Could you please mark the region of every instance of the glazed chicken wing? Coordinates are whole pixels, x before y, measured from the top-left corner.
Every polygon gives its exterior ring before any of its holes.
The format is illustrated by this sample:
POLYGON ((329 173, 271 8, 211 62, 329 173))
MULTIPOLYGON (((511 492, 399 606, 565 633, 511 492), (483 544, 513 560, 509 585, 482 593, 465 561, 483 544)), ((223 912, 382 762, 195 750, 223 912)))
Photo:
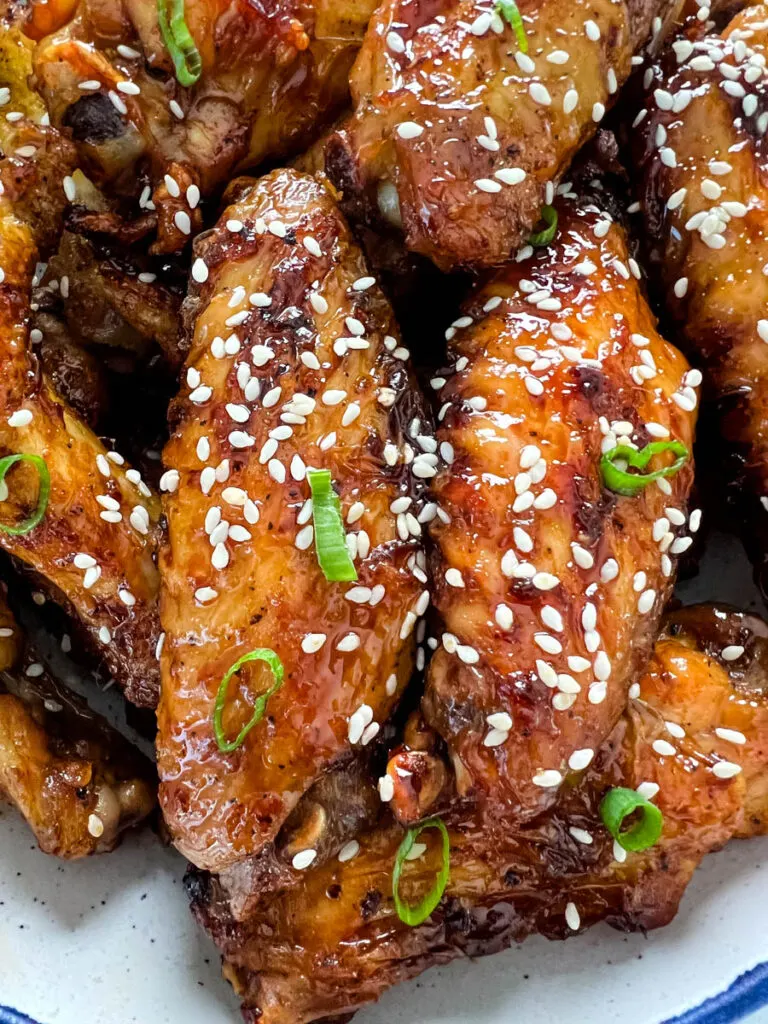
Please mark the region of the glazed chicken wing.
POLYGON ((145 705, 155 704, 159 680, 155 649, 159 633, 157 605, 158 573, 153 559, 159 506, 137 471, 127 468, 121 455, 109 450, 59 397, 29 349, 30 292, 38 254, 50 248, 56 239, 66 201, 61 181, 73 165, 71 147, 52 130, 21 121, 13 125, 3 121, 2 140, 6 155, 0 164, 0 269, 0 358, 3 370, 0 380, 0 457, 25 456, 14 464, 3 463, 3 488, 0 497, 0 546, 40 577, 55 598, 72 612, 95 649, 133 702, 145 705), (43 461, 33 466, 30 455, 43 461))
MULTIPOLYGON (((195 915, 212 932, 225 957, 225 972, 243 999, 245 1020, 266 1024, 297 1024, 348 1012, 377 997, 391 985, 459 956, 493 953, 535 932, 562 939, 602 919, 624 930, 662 926, 671 920, 691 875, 703 856, 731 839, 765 832, 768 810, 765 776, 768 756, 768 707, 767 700, 768 626, 757 618, 703 605, 671 616, 625 713, 584 774, 579 787, 570 789, 552 812, 523 827, 492 826, 458 803, 445 816, 450 842, 450 877, 438 909, 423 923, 412 928, 398 917, 392 900, 392 870, 403 833, 395 824, 383 824, 323 866, 309 870, 301 883, 281 895, 246 922, 234 924, 214 879, 193 873, 188 881, 195 915), (607 832, 598 809, 603 796, 613 787, 636 789, 663 814, 661 837, 650 849, 629 853, 607 832)), ((439 835, 433 830, 421 833, 422 846, 405 862, 399 896, 412 905, 432 886, 441 863, 439 835)))
MULTIPOLYGON (((615 492, 601 462, 602 456, 624 445, 624 459, 649 445, 680 444, 691 453, 696 403, 684 357, 660 337, 639 286, 621 228, 596 206, 575 196, 557 201, 558 227, 555 241, 501 270, 474 293, 448 333, 450 369, 432 379, 440 404, 437 440, 451 462, 434 480, 434 496, 442 515, 434 520, 433 599, 442 618, 440 643, 430 663, 422 708, 427 722, 447 743, 459 795, 480 802, 492 819, 536 815, 600 748, 624 708, 628 688, 648 654, 673 581, 675 556, 692 543, 683 534, 693 469, 689 456, 678 472, 638 488, 633 497, 615 492)), ((672 464, 672 453, 658 452, 647 465, 653 471, 672 464)))
POLYGON ((707 386, 718 406, 719 430, 730 455, 729 477, 736 482, 750 524, 747 539, 765 587, 768 556, 768 221, 768 156, 766 145, 768 82, 768 7, 756 5, 736 17, 723 35, 677 39, 668 58, 653 71, 636 139, 644 215, 670 319, 693 358, 705 370, 707 386))
MULTIPOLYGON (((172 408, 173 433, 164 455, 168 542, 161 560, 164 641, 158 747, 161 804, 175 844, 198 866, 221 871, 265 850, 309 786, 333 768, 353 760, 386 722, 413 671, 414 627, 428 605, 421 526, 435 511, 424 503, 425 481, 436 473, 436 445, 390 311, 328 191, 309 176, 281 170, 243 188, 213 230, 196 241, 187 316, 191 337, 183 392, 172 408), (308 476, 323 469, 330 473, 354 570, 328 579, 317 560, 328 541, 308 476), (259 720, 237 749, 227 748, 254 714, 259 720), (260 661, 241 663, 254 650, 266 651, 272 667, 260 661), (218 737, 214 720, 218 697, 224 706, 218 737)), ((316 844, 291 851, 293 867, 299 871, 319 855, 316 844)))
POLYGON ((179 80, 160 28, 157 3, 140 0, 32 0, 25 31, 39 42, 34 58, 35 80, 55 125, 72 135, 86 170, 112 193, 141 201, 134 214, 157 209, 158 251, 171 251, 184 246, 192 229, 200 230, 198 199, 229 179, 236 170, 290 154, 313 140, 338 112, 348 98, 348 73, 372 8, 371 0, 300 0, 271 0, 263 5, 241 0, 185 0, 183 14, 199 54, 201 69, 198 80, 179 80))
POLYGON ((4 592, 0 591, 0 795, 9 799, 24 815, 44 852, 70 859, 113 849, 125 829, 145 818, 155 806, 155 789, 151 765, 83 701, 53 679, 28 644, 7 605, 4 592))
POLYGON ((505 4, 464 0, 385 0, 375 12, 350 79, 355 111, 349 122, 329 141, 326 168, 355 216, 370 221, 377 217, 402 228, 407 247, 430 257, 443 269, 470 265, 491 266, 503 263, 531 234, 552 187, 564 174, 577 150, 593 133, 631 67, 631 57, 650 35, 652 20, 670 5, 642 0, 563 3, 558 0, 520 0, 517 29, 502 16, 505 4))

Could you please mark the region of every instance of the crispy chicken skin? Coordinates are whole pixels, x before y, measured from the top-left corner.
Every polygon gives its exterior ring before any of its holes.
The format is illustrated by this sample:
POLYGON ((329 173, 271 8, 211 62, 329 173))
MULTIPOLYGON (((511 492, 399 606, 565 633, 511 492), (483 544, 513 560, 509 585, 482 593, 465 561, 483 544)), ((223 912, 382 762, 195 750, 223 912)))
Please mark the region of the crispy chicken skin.
POLYGON ((674 576, 675 554, 691 543, 681 539, 693 469, 690 459, 676 475, 648 486, 635 497, 621 497, 602 485, 600 455, 620 443, 640 448, 663 436, 692 447, 696 394, 686 386, 688 365, 678 351, 660 337, 629 260, 623 230, 595 205, 575 198, 558 200, 559 229, 553 243, 504 268, 474 292, 448 333, 450 369, 432 379, 440 404, 437 440, 454 460, 434 479, 434 496, 443 514, 433 521, 432 595, 442 619, 440 644, 431 661, 423 704, 424 719, 447 743, 459 795, 477 800, 491 817, 530 816, 554 800, 570 769, 584 754, 599 748, 623 711, 628 687, 649 653, 674 576))
MULTIPOLYGON (((59 397, 28 347, 30 290, 38 254, 54 244, 65 201, 61 180, 73 164, 71 147, 52 130, 22 122, 2 129, 5 157, 0 164, 3 193, 0 197, 0 359, 4 368, 0 382, 0 457, 23 452, 44 458, 52 483, 43 520, 32 530, 17 536, 0 529, 0 547, 39 576, 54 598, 69 609, 128 697, 138 704, 152 706, 157 698, 159 675, 155 652, 159 629, 157 605, 158 575, 154 559, 159 505, 136 471, 129 469, 118 454, 108 454, 106 447, 59 397)), ((0 520, 7 525, 24 521, 38 504, 38 473, 23 462, 11 468, 5 479, 8 491, 0 505, 0 520)))
POLYGON ((125 829, 147 817, 155 805, 155 785, 151 764, 79 698, 55 681, 39 661, 8 608, 4 592, 0 588, 0 795, 15 804, 29 823, 43 851, 69 860, 114 849, 125 829))
MULTIPOLYGON (((415 624, 428 605, 420 523, 435 511, 424 504, 425 480, 435 473, 434 440, 388 304, 371 277, 330 192, 312 178, 292 171, 276 171, 244 190, 212 231, 196 240, 188 314, 191 342, 182 392, 172 408, 173 433, 164 453, 168 541, 162 556, 161 616, 164 632, 158 747, 161 804, 175 844, 198 866, 220 871, 258 853, 270 842, 305 790, 323 774, 365 746, 389 716, 412 672, 415 624), (285 668, 285 683, 269 700, 265 715, 233 754, 219 750, 211 720, 222 677, 239 658, 258 647, 275 651, 285 668), (314 550, 308 467, 330 470, 359 579, 353 583, 327 582, 314 550)), ((232 738, 251 716, 253 700, 273 681, 264 664, 247 663, 230 685, 224 721, 226 735, 232 738)))
POLYGON ((681 38, 673 44, 673 51, 653 72, 636 140, 636 155, 647 234, 666 300, 667 314, 693 361, 705 371, 707 388, 718 408, 719 432, 729 453, 729 478, 735 481, 751 527, 745 532, 764 588, 768 583, 768 326, 768 235, 768 166, 766 152, 768 81, 765 64, 768 53, 768 7, 747 8, 733 20, 722 36, 681 38))
POLYGON ((488 1, 480 5, 468 0, 384 0, 373 16, 350 79, 355 114, 327 145, 327 169, 355 217, 368 220, 379 216, 402 227, 407 247, 432 258, 443 270, 461 266, 493 266, 504 262, 527 238, 538 219, 550 183, 558 183, 578 148, 592 135, 617 90, 629 74, 632 55, 648 38, 653 18, 670 5, 658 0, 575 2, 521 0, 518 5, 528 39, 524 53, 515 32, 488 1))
POLYGON ((207 194, 237 171, 294 153, 323 131, 347 100, 349 69, 360 44, 372 6, 371 0, 306 0, 271 0, 261 5, 242 0, 185 0, 185 19, 202 57, 202 75, 194 86, 185 89, 178 81, 158 26, 157 4, 143 0, 32 0, 25 32, 40 41, 34 56, 34 77, 55 124, 72 134, 86 170, 115 193, 138 197, 145 183, 151 187, 158 210, 158 249, 169 252, 188 241, 188 234, 175 223, 176 216, 191 218, 193 228, 200 229, 199 214, 188 186, 207 194), (170 193, 162 178, 169 172, 181 186, 181 196, 170 193), (80 89, 82 82, 99 83, 93 89, 80 89))
MULTIPOLYGON (((711 606, 701 606, 674 613, 668 620, 633 698, 598 754, 553 811, 522 827, 483 820, 458 802, 445 817, 451 840, 449 883, 439 907, 425 923, 412 929, 397 918, 392 901, 392 865, 404 831, 388 823, 359 838, 360 851, 348 860, 309 869, 302 880, 245 923, 233 923, 213 878, 192 873, 188 881, 195 915, 211 931, 225 956, 225 971, 244 1001, 244 1019, 262 1024, 296 1024, 348 1012, 377 997, 391 985, 458 956, 493 953, 535 932, 561 939, 602 919, 623 930, 656 928, 671 921, 687 883, 702 857, 734 837, 747 837, 765 831, 768 802, 765 779, 768 754, 768 625, 755 617, 711 606), (638 787, 661 808, 664 820, 661 840, 645 852, 628 853, 613 843, 597 808, 605 792, 613 786, 638 787), (738 643, 746 652, 735 661, 723 658, 721 652, 738 643)), ((413 903, 432 885, 440 860, 433 830, 420 836, 428 849, 406 866, 400 896, 413 903)))

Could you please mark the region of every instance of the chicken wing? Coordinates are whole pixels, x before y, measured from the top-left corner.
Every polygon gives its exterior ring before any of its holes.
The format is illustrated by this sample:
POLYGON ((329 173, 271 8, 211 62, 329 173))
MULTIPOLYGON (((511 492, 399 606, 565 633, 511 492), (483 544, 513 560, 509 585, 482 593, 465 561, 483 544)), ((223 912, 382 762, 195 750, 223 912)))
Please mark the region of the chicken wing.
POLYGON ((0 269, 0 359, 4 368, 0 385, 0 456, 25 456, 15 464, 3 464, 3 489, 0 495, 0 547, 40 576, 54 597, 68 608, 129 698, 140 705, 154 705, 160 680, 155 653, 159 630, 157 603, 158 575, 154 560, 159 504, 136 471, 127 467, 119 454, 109 451, 56 393, 28 348, 30 291, 38 253, 53 247, 60 228, 65 196, 61 181, 73 165, 71 147, 52 130, 22 121, 12 124, 2 121, 2 141, 6 156, 0 164, 0 269), (42 468, 32 468, 30 455, 43 460, 42 468), (35 526, 36 512, 43 515, 35 526))
POLYGON ((348 74, 373 6, 372 0, 305 0, 281 0, 259 5, 242 0, 186 0, 181 8, 201 61, 199 80, 181 82, 174 74, 173 55, 165 45, 158 18, 160 4, 117 0, 32 0, 25 32, 39 41, 34 57, 34 77, 55 125, 71 133, 87 171, 113 193, 140 200, 136 214, 157 208, 158 250, 168 252, 184 246, 192 230, 200 228, 198 201, 238 170, 298 152, 328 125, 348 98, 348 74))
MULTIPOLYGON (((436 511, 424 501, 425 481, 435 473, 436 445, 391 314, 329 192, 311 177, 280 170, 243 190, 212 231, 196 240, 192 291, 185 314, 192 335, 183 391, 171 411, 174 432, 164 454, 168 542, 161 559, 161 614, 164 631, 158 749, 161 805, 176 845, 198 866, 220 871, 259 853, 274 837, 305 791, 322 775, 365 747, 388 719, 412 672, 415 624, 428 605, 421 525, 436 511), (357 580, 333 582, 320 570, 317 553, 329 540, 319 534, 308 473, 312 469, 330 471, 357 580), (267 712, 237 749, 225 749, 254 712, 254 701, 269 691, 267 712), (226 681, 249 652, 265 649, 273 664, 245 663, 231 684, 226 681), (224 698, 223 734, 216 735, 215 708, 224 698)), ((314 846, 297 851, 291 863, 298 871, 318 855, 314 846)))
POLYGON ((80 699, 56 682, 37 658, 34 649, 27 643, 6 602, 5 592, 0 588, 0 795, 8 798, 24 815, 44 852, 70 859, 114 849, 124 829, 146 818, 156 804, 152 765, 80 699))
MULTIPOLYGON (((440 514, 430 527, 434 543, 432 598, 441 616, 441 638, 430 664, 422 708, 427 722, 447 743, 460 797, 474 800, 496 820, 538 814, 603 743, 624 708, 628 687, 649 654, 660 615, 673 584, 675 556, 692 543, 682 536, 693 469, 689 456, 678 471, 627 496, 613 490, 605 463, 618 446, 641 463, 648 444, 679 444, 691 452, 697 400, 683 356, 660 337, 638 283, 622 229, 598 206, 574 196, 557 201, 558 226, 555 241, 499 271, 475 292, 447 333, 450 368, 432 380, 441 404, 436 440, 452 461, 433 481, 440 514)), ((669 465, 670 454, 659 453, 649 466, 669 465)))
POLYGON ((355 218, 370 221, 379 217, 402 228, 408 248, 432 258, 443 270, 459 266, 492 266, 502 263, 526 240, 576 151, 592 134, 630 71, 632 55, 649 37, 653 20, 670 5, 665 2, 633 0, 623 4, 520 0, 520 4, 460 0, 426 3, 421 0, 386 0, 376 9, 350 78, 355 114, 330 141, 327 150, 327 172, 344 194, 345 206, 355 218))
MULTIPOLYGON (((246 922, 234 924, 213 878, 192 872, 187 882, 196 916, 212 932, 225 957, 225 972, 243 999, 245 1020, 264 1024, 298 1024, 348 1012, 377 997, 391 985, 459 956, 493 953, 535 932, 562 939, 602 919, 623 930, 653 928, 669 923, 695 867, 707 852, 720 848, 728 839, 764 833, 767 821, 766 765, 768 752, 768 625, 755 617, 703 605, 671 616, 625 713, 577 786, 568 790, 554 811, 519 829, 479 822, 466 805, 456 804, 445 817, 450 839, 450 879, 439 907, 425 923, 411 928, 398 917, 392 899, 392 869, 404 832, 394 824, 383 824, 320 868, 308 870, 303 880, 246 922), (641 852, 628 852, 613 840, 601 820, 599 805, 607 790, 619 786, 639 790, 663 812, 662 834, 656 844, 641 852)), ((442 858, 432 832, 423 832, 423 846, 406 865, 399 893, 410 903, 432 886, 442 858)))
POLYGON ((722 36, 684 37, 676 41, 669 56, 649 73, 645 104, 637 119, 636 155, 647 234, 665 297, 668 317, 694 361, 705 370, 707 387, 718 409, 719 427, 730 462, 727 474, 736 487, 750 527, 744 532, 764 588, 768 587, 768 267, 768 158, 766 148, 768 81, 768 6, 748 7, 733 20, 722 36))

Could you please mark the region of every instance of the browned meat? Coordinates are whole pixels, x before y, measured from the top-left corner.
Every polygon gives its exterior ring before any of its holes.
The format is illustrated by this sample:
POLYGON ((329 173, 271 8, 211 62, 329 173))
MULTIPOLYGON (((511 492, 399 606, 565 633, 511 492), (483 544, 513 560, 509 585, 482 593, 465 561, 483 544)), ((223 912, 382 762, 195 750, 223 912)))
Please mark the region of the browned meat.
POLYGON ((79 698, 56 682, 37 658, 7 606, 4 590, 0 590, 0 796, 9 799, 24 815, 44 852, 69 859, 114 849, 125 829, 145 819, 155 806, 155 783, 151 764, 79 698))
POLYGON ((175 77, 172 59, 160 33, 156 3, 116 0, 32 0, 25 31, 39 42, 34 55, 35 82, 55 124, 71 134, 86 170, 113 193, 141 199, 141 209, 157 209, 158 251, 173 251, 188 242, 189 228, 200 230, 198 199, 229 179, 236 170, 294 154, 322 132, 348 100, 348 74, 373 6, 371 0, 281 0, 259 5, 243 0, 185 0, 185 19, 200 54, 203 70, 197 83, 186 88, 175 77))
POLYGON ((28 346, 30 290, 38 254, 53 247, 60 229, 65 199, 61 181, 72 167, 72 148, 51 129, 34 127, 24 120, 12 125, 2 119, 0 133, 7 156, 0 163, 0 267, 3 273, 0 289, 0 457, 23 453, 43 458, 52 484, 41 522, 17 535, 2 527, 16 527, 28 520, 40 502, 39 472, 24 461, 8 469, 0 503, 0 547, 37 574, 54 597, 75 615, 93 646, 132 701, 148 706, 156 702, 159 679, 155 650, 159 633, 157 602, 158 575, 154 555, 159 504, 136 471, 108 449, 58 396, 28 346))
POLYGON ((681 5, 645 0, 564 3, 559 0, 520 0, 522 40, 492 2, 479 4, 469 0, 386 0, 376 9, 350 78, 355 114, 329 142, 326 168, 356 219, 381 219, 402 228, 408 248, 432 258, 441 268, 502 264, 531 234, 552 189, 566 172, 575 152, 593 133, 631 69, 631 57, 648 38, 654 17, 681 5))
MULTIPOLYGON (((392 868, 403 831, 392 823, 359 837, 359 848, 306 873, 301 883, 286 891, 245 923, 232 922, 214 879, 192 874, 189 885, 195 915, 211 931, 225 956, 225 972, 243 999, 245 1020, 262 1024, 300 1024, 350 1011, 377 997, 391 985, 458 956, 492 953, 535 932, 562 939, 602 919, 623 930, 664 926, 674 915, 686 885, 702 857, 731 839, 764 832, 768 807, 765 778, 768 755, 768 625, 757 618, 704 605, 671 616, 622 718, 583 775, 579 786, 564 793, 556 809, 521 828, 479 822, 467 805, 455 804, 444 818, 450 834, 450 879, 439 907, 425 923, 411 928, 396 915, 392 898, 392 868), (616 786, 639 788, 664 814, 660 841, 646 851, 628 853, 612 841, 597 808, 607 790, 616 786), (736 644, 745 651, 733 661, 736 644)), ((400 894, 411 903, 432 886, 440 860, 435 831, 421 833, 425 848, 406 866, 400 894)))
POLYGON ((677 40, 667 58, 652 71, 636 134, 636 162, 641 177, 642 203, 649 243, 664 294, 668 317, 694 362, 704 369, 706 387, 717 408, 720 434, 727 453, 727 476, 734 484, 750 526, 743 532, 764 587, 768 586, 768 324, 768 235, 768 160, 766 142, 768 83, 768 7, 758 4, 735 17, 722 36, 691 36, 677 40))
MULTIPOLYGON (((437 440, 451 462, 434 480, 434 494, 442 514, 434 520, 433 599, 442 618, 440 639, 429 669, 423 708, 426 721, 447 743, 459 795, 476 801, 493 821, 533 815, 554 801, 583 757, 600 748, 625 706, 627 689, 648 656, 674 576, 675 555, 691 544, 682 538, 693 468, 690 457, 679 472, 629 497, 616 494, 602 480, 601 455, 621 444, 638 450, 659 439, 692 447, 696 400, 683 356, 660 337, 637 281, 621 228, 594 204, 573 198, 557 202, 558 228, 554 242, 500 271, 476 291, 448 332, 450 369, 432 379, 440 404, 437 440)), ((671 463, 670 455, 659 454, 653 468, 671 463)))
MULTIPOLYGON (((158 745, 161 804, 175 844, 197 865, 220 871, 259 853, 270 843, 305 791, 322 775, 367 745, 390 716, 413 670, 415 626, 428 605, 421 525, 435 511, 424 504, 425 480, 436 472, 435 444, 389 307, 367 269, 329 192, 311 177, 280 170, 254 184, 226 209, 215 229, 196 242, 188 315, 191 337, 183 391, 171 412, 175 429, 164 455, 168 541, 162 559, 163 676, 158 745), (276 652, 285 668, 284 685, 271 696, 263 718, 234 753, 220 750, 213 726, 214 702, 225 674, 247 653, 260 647, 276 652), (329 583, 320 569, 314 545, 309 469, 330 471, 358 579, 329 583)), ((257 662, 246 664, 231 684, 223 723, 230 739, 251 718, 254 702, 274 681, 269 668, 257 662)), ((296 870, 320 854, 310 846, 293 855, 296 870)))

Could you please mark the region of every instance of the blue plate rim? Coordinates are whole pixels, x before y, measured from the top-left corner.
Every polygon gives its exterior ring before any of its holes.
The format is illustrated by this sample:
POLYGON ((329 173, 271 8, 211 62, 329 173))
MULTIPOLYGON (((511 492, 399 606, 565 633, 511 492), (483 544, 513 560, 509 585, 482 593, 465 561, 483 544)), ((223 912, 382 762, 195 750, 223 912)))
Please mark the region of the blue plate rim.
MULTIPOLYGON (((733 1024, 768 1004, 768 962, 763 962, 738 976, 726 989, 677 1016, 667 1019, 659 1024, 733 1024)), ((0 1024, 41 1024, 22 1012, 0 1004, 0 1024)))

